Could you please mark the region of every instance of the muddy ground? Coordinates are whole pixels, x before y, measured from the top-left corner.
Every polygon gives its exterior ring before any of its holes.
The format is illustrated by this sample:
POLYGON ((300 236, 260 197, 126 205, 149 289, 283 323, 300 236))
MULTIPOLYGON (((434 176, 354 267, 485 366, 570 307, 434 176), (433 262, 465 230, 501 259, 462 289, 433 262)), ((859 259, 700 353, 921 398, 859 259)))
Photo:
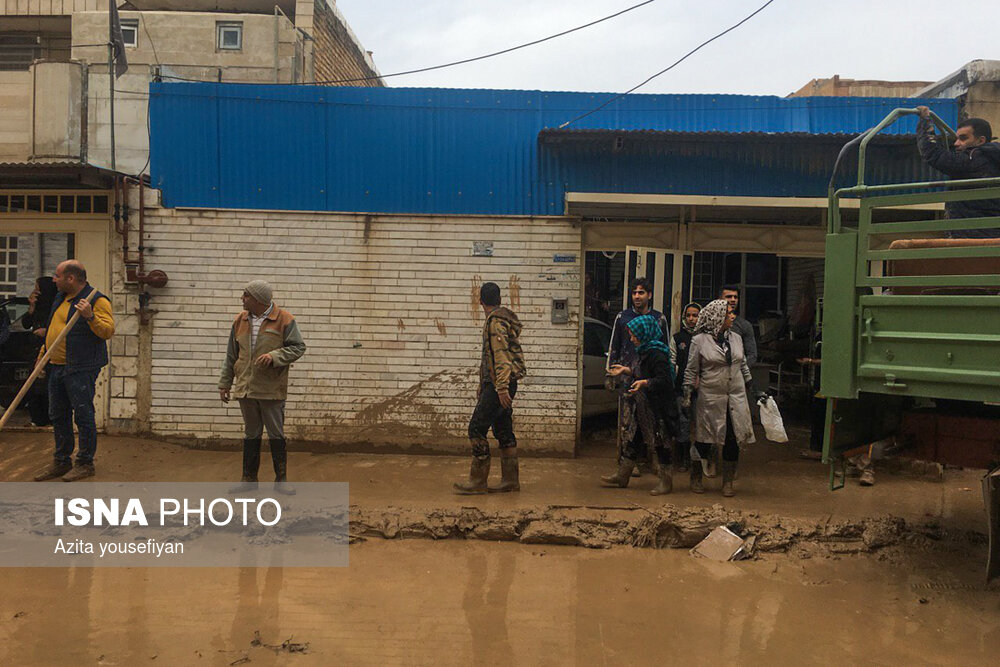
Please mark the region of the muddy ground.
POLYGON ((473 541, 395 540, 366 542, 352 547, 350 567, 337 569, 0 569, 0 663, 11 665, 91 664, 106 665, 397 665, 540 664, 544 665, 765 664, 991 664, 1000 645, 1000 614, 996 593, 977 584, 980 569, 974 560, 921 553, 901 563, 854 556, 801 558, 778 554, 733 564, 692 559, 685 551, 618 548, 600 550, 473 541))
MULTIPOLYGON (((978 481, 982 471, 951 470, 929 475, 880 473, 876 487, 863 490, 854 480, 835 494, 826 489, 827 467, 798 458, 796 448, 761 444, 742 465, 735 499, 722 499, 713 480, 706 495, 692 495, 679 475, 672 495, 653 499, 649 475, 634 481, 628 490, 601 489, 595 480, 609 468, 607 449, 591 448, 576 460, 522 459, 522 493, 482 497, 453 497, 449 483, 467 472, 467 460, 455 457, 291 453, 291 477, 303 481, 348 481, 351 486, 351 563, 344 569, 92 569, 0 569, 0 664, 391 664, 669 664, 673 662, 761 664, 789 658, 808 665, 842 658, 854 662, 956 664, 989 661, 1000 647, 1000 590, 984 586, 985 524, 978 481), (734 563, 713 563, 691 557, 686 550, 722 523, 751 539, 753 559, 734 563)), ((238 452, 200 451, 143 439, 101 438, 97 481, 227 481, 239 473, 238 452)), ((10 432, 0 442, 0 480, 25 482, 50 456, 50 433, 10 432)))

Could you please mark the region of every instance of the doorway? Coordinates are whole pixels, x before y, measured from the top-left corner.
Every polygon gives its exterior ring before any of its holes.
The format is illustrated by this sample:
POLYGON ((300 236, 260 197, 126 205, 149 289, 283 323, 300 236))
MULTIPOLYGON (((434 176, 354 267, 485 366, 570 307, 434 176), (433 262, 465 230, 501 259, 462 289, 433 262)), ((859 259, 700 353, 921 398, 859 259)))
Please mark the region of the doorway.
MULTIPOLYGON (((47 192, 35 194, 5 194, 0 191, 0 239, 5 239, 6 248, 1 251, 4 268, 3 282, 0 286, 3 295, 15 298, 9 309, 19 319, 27 308, 27 298, 33 289, 36 278, 52 274, 56 264, 66 259, 79 259, 86 267, 90 284, 107 294, 112 295, 109 242, 111 226, 107 211, 107 193, 90 192, 78 195, 47 192), (74 206, 72 215, 61 214, 64 199, 71 199, 74 206), (48 199, 53 199, 54 211, 47 211, 48 199), (38 207, 30 205, 32 198, 39 201, 38 207), (86 207, 80 204, 84 199, 87 203, 86 207)), ((95 405, 97 427, 102 430, 106 426, 109 405, 108 372, 106 368, 97 379, 95 405)), ((30 423, 26 410, 18 410, 15 423, 25 425, 30 423)))
POLYGON ((691 300, 694 271, 694 253, 666 248, 625 245, 622 249, 586 251, 583 283, 585 315, 581 333, 582 369, 580 404, 581 408, 580 436, 581 450, 606 452, 615 446, 617 438, 618 410, 618 394, 606 385, 605 380, 614 323, 619 313, 631 306, 630 283, 637 278, 648 278, 653 285, 653 309, 665 314, 673 334, 679 326, 679 314, 684 304, 691 300))

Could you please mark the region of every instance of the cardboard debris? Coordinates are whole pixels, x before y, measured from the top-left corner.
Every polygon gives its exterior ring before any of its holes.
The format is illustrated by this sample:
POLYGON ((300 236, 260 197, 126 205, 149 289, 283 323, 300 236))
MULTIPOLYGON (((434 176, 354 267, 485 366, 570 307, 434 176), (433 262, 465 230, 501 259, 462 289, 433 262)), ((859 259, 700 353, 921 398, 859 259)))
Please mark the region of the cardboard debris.
POLYGON ((689 551, 693 556, 706 558, 720 562, 739 560, 748 557, 750 550, 746 541, 724 526, 718 526, 703 540, 689 551))

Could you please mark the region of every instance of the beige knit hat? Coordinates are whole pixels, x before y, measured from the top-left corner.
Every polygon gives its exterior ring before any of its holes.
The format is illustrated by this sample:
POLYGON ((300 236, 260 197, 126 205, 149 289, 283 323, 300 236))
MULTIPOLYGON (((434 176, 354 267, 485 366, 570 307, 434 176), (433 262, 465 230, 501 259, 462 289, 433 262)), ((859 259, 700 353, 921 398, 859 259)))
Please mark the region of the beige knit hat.
POLYGON ((258 302, 265 305, 270 305, 272 301, 272 288, 269 283, 263 280, 253 280, 244 287, 245 291, 258 302))

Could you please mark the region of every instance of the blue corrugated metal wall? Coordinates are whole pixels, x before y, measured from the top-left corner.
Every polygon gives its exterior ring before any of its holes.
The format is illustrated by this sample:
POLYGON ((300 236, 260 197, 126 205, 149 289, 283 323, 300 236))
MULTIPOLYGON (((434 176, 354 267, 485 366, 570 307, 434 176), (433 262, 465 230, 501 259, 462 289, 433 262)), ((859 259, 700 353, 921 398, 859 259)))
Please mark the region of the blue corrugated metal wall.
MULTIPOLYGON (((705 159, 699 165, 652 155, 646 158, 659 169, 642 169, 642 163, 611 179, 599 155, 591 165, 559 152, 540 155, 537 135, 597 106, 608 98, 608 94, 481 90, 364 88, 189 83, 153 83, 150 101, 152 179, 167 206, 444 214, 561 214, 566 190, 703 194, 823 195, 822 178, 790 179, 779 170, 769 175, 705 159), (664 181, 662 166, 668 164, 676 182, 664 181)), ((856 133, 875 125, 891 108, 925 103, 952 125, 958 116, 955 100, 903 100, 876 98, 786 98, 725 95, 631 95, 576 123, 571 127, 678 131, 856 133)), ((913 119, 891 127, 892 134, 913 132, 913 119)))

